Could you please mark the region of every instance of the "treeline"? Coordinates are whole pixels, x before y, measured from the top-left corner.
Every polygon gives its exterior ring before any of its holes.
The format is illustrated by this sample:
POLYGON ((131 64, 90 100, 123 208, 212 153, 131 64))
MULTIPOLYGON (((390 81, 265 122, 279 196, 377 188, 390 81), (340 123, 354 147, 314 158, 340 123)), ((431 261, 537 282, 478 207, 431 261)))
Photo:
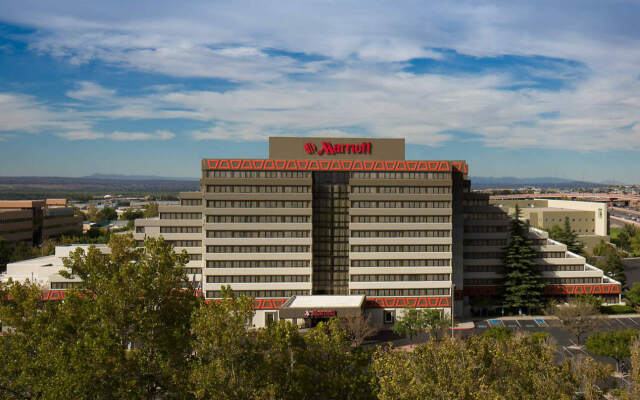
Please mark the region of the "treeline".
POLYGON ((71 272, 61 272, 65 277, 75 276, 83 280, 84 288, 68 291, 63 302, 41 302, 40 288, 32 284, 10 283, 0 285, 0 320, 8 327, 0 340, 0 397, 4 399, 71 398, 256 399, 573 399, 638 398, 640 386, 640 348, 637 343, 628 346, 634 372, 627 385, 615 388, 611 379, 611 367, 584 356, 561 359, 555 346, 543 336, 490 334, 463 339, 438 336, 410 351, 384 346, 365 346, 336 320, 321 324, 303 335, 294 324, 280 321, 261 329, 250 328, 253 316, 252 299, 226 291, 226 300, 208 303, 193 293, 182 267, 189 261, 186 253, 175 254, 170 244, 160 239, 147 239, 144 248, 137 248, 131 235, 114 235, 110 240, 111 254, 103 254, 96 249, 76 250, 64 262, 71 272))

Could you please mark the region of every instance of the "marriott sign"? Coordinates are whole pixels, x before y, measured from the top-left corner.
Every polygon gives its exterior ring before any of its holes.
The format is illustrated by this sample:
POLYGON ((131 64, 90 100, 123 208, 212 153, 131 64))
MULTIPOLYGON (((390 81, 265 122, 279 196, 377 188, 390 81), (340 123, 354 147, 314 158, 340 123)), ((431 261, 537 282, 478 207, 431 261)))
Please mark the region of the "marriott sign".
POLYGON ((360 144, 333 144, 330 142, 321 142, 321 148, 319 148, 313 143, 309 142, 304 145, 305 152, 311 155, 315 154, 322 155, 329 154, 327 155, 340 154, 371 154, 372 145, 371 142, 363 142, 360 144))

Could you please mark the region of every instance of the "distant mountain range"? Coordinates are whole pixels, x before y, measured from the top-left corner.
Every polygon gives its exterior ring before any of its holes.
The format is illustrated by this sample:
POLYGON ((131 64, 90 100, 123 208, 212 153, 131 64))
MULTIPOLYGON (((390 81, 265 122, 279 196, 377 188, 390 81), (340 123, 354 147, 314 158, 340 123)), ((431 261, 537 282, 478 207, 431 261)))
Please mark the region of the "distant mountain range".
POLYGON ((565 188, 588 187, 597 187, 608 186, 608 184, 573 180, 551 177, 535 177, 527 178, 505 177, 470 177, 471 182, 473 189, 496 188, 510 188, 527 186, 531 186, 549 188, 565 188))
POLYGON ((150 175, 134 175, 112 174, 105 174, 95 173, 88 176, 82 177, 82 179, 92 179, 115 180, 156 180, 179 181, 197 181, 199 178, 183 177, 165 177, 150 175))

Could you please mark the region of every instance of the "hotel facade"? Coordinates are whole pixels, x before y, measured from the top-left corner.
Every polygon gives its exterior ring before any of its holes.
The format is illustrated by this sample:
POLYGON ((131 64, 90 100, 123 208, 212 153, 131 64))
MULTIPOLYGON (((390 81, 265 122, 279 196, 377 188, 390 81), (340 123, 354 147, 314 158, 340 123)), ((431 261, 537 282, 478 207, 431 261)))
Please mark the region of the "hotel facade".
MULTIPOLYGON (((180 205, 161 207, 159 219, 136 220, 136 240, 162 236, 173 243, 177 250, 186 250, 191 260, 186 267, 190 278, 208 299, 219 299, 221 287, 229 285, 236 293, 255 297, 257 325, 278 317, 277 310, 293 319, 292 304, 300 303, 299 315, 314 310, 331 311, 338 307, 336 300, 324 296, 363 296, 362 307, 377 325, 392 323, 397 312, 406 307, 444 309, 448 314, 453 306, 456 315, 469 314, 474 306, 473 297, 498 295, 503 271, 502 252, 507 243, 509 216, 498 207, 490 204, 487 196, 470 193, 467 162, 447 160, 405 160, 405 139, 312 138, 272 137, 269 143, 269 159, 202 159, 201 191, 180 194, 180 205), (310 301, 306 310, 304 296, 322 296, 310 301)), ((531 228, 529 234, 539 254, 538 264, 547 283, 546 294, 593 293, 613 302, 619 302, 620 285, 586 263, 583 257, 567 252, 565 245, 549 240, 546 232, 531 228)))
MULTIPOLYGON (((329 317, 366 313, 376 327, 390 328, 398 314, 407 308, 439 309, 460 316, 479 310, 486 298, 497 298, 504 270, 502 256, 509 239, 509 215, 497 206, 489 204, 488 196, 470 192, 467 162, 456 160, 405 160, 405 139, 314 138, 272 137, 269 143, 269 159, 203 159, 200 191, 180 194, 180 205, 159 207, 159 218, 136 220, 134 237, 141 242, 147 237, 162 237, 173 244, 177 251, 185 250, 191 258, 185 268, 191 282, 208 300, 219 300, 223 286, 230 286, 235 293, 254 297, 256 314, 253 325, 262 326, 270 320, 287 319, 300 324, 329 317)), ((600 296, 607 302, 620 302, 620 284, 586 263, 584 257, 568 252, 565 245, 549 239, 546 232, 531 227, 529 234, 538 253, 537 264, 547 285, 544 293, 550 296, 590 293, 600 296)), ((51 294, 65 282, 51 282, 51 294)), ((20 267, 15 265, 9 269, 19 273, 20 267)))

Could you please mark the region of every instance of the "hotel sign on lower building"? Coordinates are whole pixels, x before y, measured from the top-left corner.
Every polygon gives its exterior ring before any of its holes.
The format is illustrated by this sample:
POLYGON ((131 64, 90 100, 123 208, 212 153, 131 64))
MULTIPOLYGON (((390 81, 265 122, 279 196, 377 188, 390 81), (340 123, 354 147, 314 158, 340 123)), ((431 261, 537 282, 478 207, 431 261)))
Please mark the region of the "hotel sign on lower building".
POLYGON ((304 314, 304 318, 326 318, 335 317, 338 313, 334 310, 323 311, 315 310, 306 310, 304 314))

